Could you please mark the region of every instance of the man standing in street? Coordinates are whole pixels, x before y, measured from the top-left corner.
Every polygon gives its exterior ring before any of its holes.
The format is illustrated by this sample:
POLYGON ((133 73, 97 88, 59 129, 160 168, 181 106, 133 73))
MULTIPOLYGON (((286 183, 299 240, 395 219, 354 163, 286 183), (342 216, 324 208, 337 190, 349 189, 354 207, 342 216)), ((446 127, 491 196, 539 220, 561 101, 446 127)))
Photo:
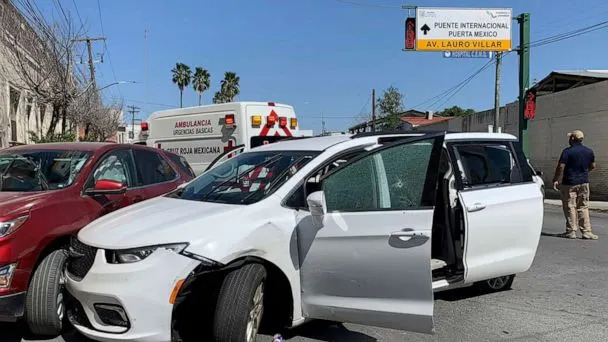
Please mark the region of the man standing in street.
POLYGON ((589 172, 595 168, 595 160, 593 151, 582 144, 584 137, 583 131, 575 130, 568 134, 570 147, 563 150, 557 166, 553 181, 554 189, 558 191, 558 187, 561 183, 561 197, 564 213, 566 220, 566 232, 560 236, 573 239, 577 238, 576 231, 580 228, 583 239, 597 240, 598 236, 592 233, 588 208, 589 196, 589 172))

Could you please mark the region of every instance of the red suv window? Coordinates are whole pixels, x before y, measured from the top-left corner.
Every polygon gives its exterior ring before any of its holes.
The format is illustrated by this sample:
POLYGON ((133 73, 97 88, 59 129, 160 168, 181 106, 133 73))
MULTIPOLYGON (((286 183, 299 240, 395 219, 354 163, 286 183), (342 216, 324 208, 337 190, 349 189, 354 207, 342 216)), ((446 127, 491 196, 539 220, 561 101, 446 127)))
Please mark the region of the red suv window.
POLYGON ((139 186, 143 186, 165 182, 172 181, 177 177, 177 173, 163 157, 157 153, 152 151, 134 149, 133 151, 137 170, 139 186))
POLYGON ((196 177, 195 173, 194 172, 191 167, 183 156, 181 156, 174 154, 170 153, 166 153, 169 158, 180 168, 183 172, 192 177, 196 177))

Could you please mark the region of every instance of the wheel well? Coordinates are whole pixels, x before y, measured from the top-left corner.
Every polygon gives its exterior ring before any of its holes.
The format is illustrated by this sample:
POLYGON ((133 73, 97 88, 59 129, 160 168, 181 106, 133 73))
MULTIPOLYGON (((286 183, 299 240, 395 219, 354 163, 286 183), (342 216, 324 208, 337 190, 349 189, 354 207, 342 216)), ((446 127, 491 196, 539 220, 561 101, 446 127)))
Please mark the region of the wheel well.
POLYGON ((47 256, 54 251, 60 249, 69 247, 71 236, 67 235, 65 236, 61 236, 57 237, 45 246, 39 254, 32 268, 32 271, 28 280, 28 285, 35 271, 39 265, 44 259, 47 256))
POLYGON ((265 295, 265 306, 261 329, 270 333, 275 333, 287 327, 291 326, 293 314, 293 299, 290 285, 288 279, 281 269, 269 261, 255 257, 244 257, 235 260, 224 266, 217 268, 208 268, 201 266, 196 269, 188 276, 180 290, 175 302, 172 316, 172 341, 198 341, 210 338, 211 325, 217 304, 217 298, 224 278, 229 272, 246 264, 253 263, 263 264, 267 272, 265 295), (207 322, 206 326, 201 326, 201 322, 207 322), (196 323, 191 317, 198 317, 196 323))

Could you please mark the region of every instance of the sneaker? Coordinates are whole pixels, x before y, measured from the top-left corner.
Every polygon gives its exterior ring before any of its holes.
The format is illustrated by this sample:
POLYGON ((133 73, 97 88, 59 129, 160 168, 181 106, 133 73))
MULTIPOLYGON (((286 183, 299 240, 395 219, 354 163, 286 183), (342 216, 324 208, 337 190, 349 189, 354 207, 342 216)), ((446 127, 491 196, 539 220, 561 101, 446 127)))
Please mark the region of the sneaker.
POLYGON ((586 232, 582 234, 582 238, 585 239, 594 240, 598 240, 599 238, 599 237, 591 232, 586 232))
POLYGON ((577 239, 576 232, 572 231, 571 232, 567 232, 559 234, 558 233, 558 237, 566 238, 571 239, 577 239))

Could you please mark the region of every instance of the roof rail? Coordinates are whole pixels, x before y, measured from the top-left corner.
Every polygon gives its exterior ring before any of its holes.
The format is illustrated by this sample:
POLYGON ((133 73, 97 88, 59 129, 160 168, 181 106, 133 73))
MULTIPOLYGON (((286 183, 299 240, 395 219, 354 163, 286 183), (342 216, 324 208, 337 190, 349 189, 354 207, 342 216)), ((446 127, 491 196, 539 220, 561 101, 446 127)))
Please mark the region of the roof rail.
POLYGON ((358 133, 352 136, 351 135, 351 139, 374 136, 391 135, 408 135, 415 134, 424 135, 440 133, 447 133, 444 131, 377 131, 373 132, 366 132, 358 133))

